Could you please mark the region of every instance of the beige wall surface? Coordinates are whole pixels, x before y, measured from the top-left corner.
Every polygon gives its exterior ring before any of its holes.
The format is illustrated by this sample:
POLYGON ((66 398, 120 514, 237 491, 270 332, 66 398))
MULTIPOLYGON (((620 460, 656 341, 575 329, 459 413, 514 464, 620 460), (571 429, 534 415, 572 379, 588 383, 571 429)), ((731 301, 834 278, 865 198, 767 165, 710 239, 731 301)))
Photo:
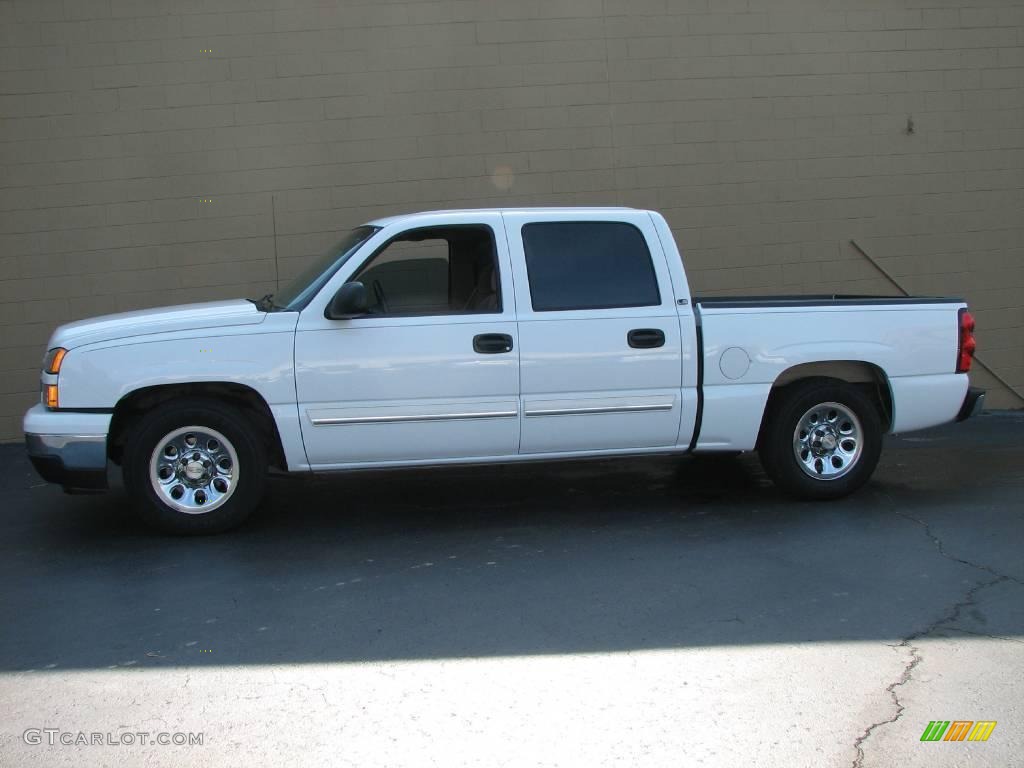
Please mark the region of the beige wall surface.
MULTIPOLYGON (((0 0, 0 440, 19 437, 21 412, 37 398, 39 363, 48 334, 61 322, 107 312, 164 304, 264 293, 289 276, 341 232, 375 215, 439 207, 538 204, 619 204, 661 209, 678 237, 698 293, 813 292, 898 292, 848 241, 854 240, 911 293, 963 295, 977 311, 980 358, 1020 393, 1024 382, 1024 1, 996 0, 362 0, 0 0)), ((1020 407, 1023 399, 980 369, 974 380, 991 389, 990 406, 1020 407)))

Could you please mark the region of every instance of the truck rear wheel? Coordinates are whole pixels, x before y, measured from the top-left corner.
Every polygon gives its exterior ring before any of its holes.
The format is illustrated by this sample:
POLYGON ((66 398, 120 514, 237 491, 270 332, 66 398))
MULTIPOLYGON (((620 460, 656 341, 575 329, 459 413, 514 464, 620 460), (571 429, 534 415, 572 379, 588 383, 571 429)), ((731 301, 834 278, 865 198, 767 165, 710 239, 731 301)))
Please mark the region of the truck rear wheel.
POLYGON ((198 399, 160 404, 142 418, 127 439, 123 463, 125 485, 143 521, 155 528, 173 534, 211 534, 229 529, 243 522, 260 502, 264 489, 267 464, 266 450, 261 440, 246 424, 243 416, 235 409, 217 402, 198 399))
POLYGON ((882 428, 878 410, 873 402, 854 385, 834 379, 817 378, 791 384, 773 399, 759 443, 759 453, 764 470, 782 490, 802 499, 830 499, 842 497, 858 489, 869 479, 878 463, 881 449, 882 428))

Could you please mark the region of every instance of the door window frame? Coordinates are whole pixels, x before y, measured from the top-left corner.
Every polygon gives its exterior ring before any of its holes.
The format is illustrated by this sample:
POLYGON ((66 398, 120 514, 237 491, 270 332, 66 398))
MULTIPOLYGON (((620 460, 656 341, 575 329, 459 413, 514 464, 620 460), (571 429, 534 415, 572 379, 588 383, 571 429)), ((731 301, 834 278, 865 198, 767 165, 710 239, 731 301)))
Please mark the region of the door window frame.
POLYGON ((519 230, 523 248, 523 260, 532 311, 539 313, 587 311, 594 310, 614 310, 658 307, 662 305, 662 293, 650 246, 643 232, 634 224, 630 222, 607 220, 602 221, 553 220, 549 221, 533 221, 522 224, 519 230), (609 305, 588 305, 544 308, 538 309, 534 302, 534 285, 530 270, 530 261, 526 243, 526 231, 529 227, 559 225, 589 225, 616 225, 632 228, 640 238, 647 258, 646 265, 653 283, 655 301, 647 303, 620 303, 609 305))
POLYGON ((475 211, 434 212, 374 220, 366 223, 381 228, 357 250, 321 289, 314 299, 302 310, 296 325, 296 331, 341 330, 346 328, 413 325, 468 324, 513 320, 518 316, 514 267, 509 248, 508 235, 501 211, 475 211), (400 317, 392 315, 366 315, 344 320, 332 320, 324 316, 325 309, 339 288, 352 277, 368 258, 363 254, 372 254, 384 243, 396 236, 413 229, 465 225, 489 227, 497 253, 498 277, 502 311, 485 314, 458 314, 400 317))
MULTIPOLYGON (((362 270, 395 242, 412 233, 434 230, 471 229, 486 230, 490 244, 496 283, 495 288, 498 304, 495 309, 485 311, 469 310, 450 310, 446 312, 393 312, 366 315, 365 318, 416 318, 497 315, 503 314, 504 305, 502 292, 501 263, 496 233, 493 227, 487 224, 459 223, 457 224, 432 224, 408 228, 394 234, 377 247, 351 271, 345 282, 355 280, 362 270)), ((451 245, 449 241, 449 271, 451 262, 451 245)), ((449 272, 449 301, 450 297, 450 270, 449 272)))
POLYGON ((511 276, 515 290, 515 310, 518 321, 553 321, 595 318, 673 316, 677 314, 676 297, 665 250, 649 212, 627 209, 606 209, 581 211, 562 210, 538 211, 506 211, 503 215, 505 222, 505 231, 512 268, 511 276), (643 236, 650 254, 660 298, 660 304, 634 307, 558 310, 537 310, 533 309, 521 229, 528 224, 543 222, 610 222, 634 225, 643 236))

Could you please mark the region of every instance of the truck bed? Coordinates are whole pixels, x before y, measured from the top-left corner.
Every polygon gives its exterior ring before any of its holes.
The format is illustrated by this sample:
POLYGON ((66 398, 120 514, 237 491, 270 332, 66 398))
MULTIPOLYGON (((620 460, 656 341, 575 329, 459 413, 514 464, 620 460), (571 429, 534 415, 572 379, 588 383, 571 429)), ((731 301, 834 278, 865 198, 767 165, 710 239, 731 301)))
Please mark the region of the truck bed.
POLYGON ((822 306, 934 304, 964 303, 964 299, 955 297, 909 296, 904 297, 900 296, 895 297, 868 295, 807 294, 797 295, 715 296, 694 297, 693 301, 695 305, 711 308, 744 308, 822 306))
POLYGON ((906 297, 833 294, 699 297, 693 298, 701 362, 698 372, 701 417, 699 436, 694 447, 699 450, 750 450, 754 445, 772 384, 789 369, 804 367, 806 375, 827 375, 829 361, 865 365, 885 376, 893 404, 893 431, 920 429, 957 416, 968 387, 967 375, 954 373, 958 340, 958 310, 965 302, 953 297, 906 297))

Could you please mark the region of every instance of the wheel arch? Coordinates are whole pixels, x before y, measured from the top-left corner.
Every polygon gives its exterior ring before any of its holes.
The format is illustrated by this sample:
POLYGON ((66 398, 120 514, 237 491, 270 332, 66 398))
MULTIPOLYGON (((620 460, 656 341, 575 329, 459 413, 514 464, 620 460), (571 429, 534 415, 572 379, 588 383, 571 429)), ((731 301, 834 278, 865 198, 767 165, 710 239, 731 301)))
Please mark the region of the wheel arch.
POLYGON ((184 398, 204 398, 233 406, 249 416, 265 445, 271 465, 282 470, 287 470, 287 463, 279 430, 268 403, 255 389, 239 383, 211 381, 203 382, 167 384, 140 388, 125 394, 116 404, 113 412, 107 444, 108 457, 116 464, 121 465, 127 436, 133 424, 148 410, 174 400, 184 398))
POLYGON ((884 431, 889 431, 893 422, 893 407, 894 399, 889 377, 879 365, 861 360, 825 360, 803 363, 791 366, 780 372, 773 382, 764 411, 758 437, 759 443, 764 430, 766 421, 777 399, 791 385, 811 379, 826 379, 859 386, 877 407, 884 431))

